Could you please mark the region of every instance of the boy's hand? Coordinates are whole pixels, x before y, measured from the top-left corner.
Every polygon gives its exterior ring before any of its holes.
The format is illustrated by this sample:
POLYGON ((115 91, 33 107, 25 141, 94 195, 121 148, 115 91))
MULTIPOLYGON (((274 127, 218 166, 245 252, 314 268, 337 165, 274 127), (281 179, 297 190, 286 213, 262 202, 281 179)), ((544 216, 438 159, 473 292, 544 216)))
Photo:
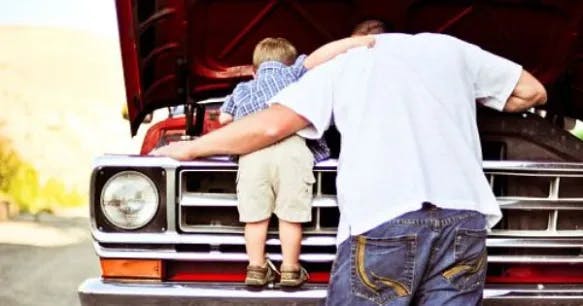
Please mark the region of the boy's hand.
POLYGON ((191 160, 195 158, 194 154, 192 152, 192 141, 176 141, 178 142, 173 142, 167 145, 155 149, 149 153, 149 155, 158 156, 166 156, 177 160, 184 161, 191 160))

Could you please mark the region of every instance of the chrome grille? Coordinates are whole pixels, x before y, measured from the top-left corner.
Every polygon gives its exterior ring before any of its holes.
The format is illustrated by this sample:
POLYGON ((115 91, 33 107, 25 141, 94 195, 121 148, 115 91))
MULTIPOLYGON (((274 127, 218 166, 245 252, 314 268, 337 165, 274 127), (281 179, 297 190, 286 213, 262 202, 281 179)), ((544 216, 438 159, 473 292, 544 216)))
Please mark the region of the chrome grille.
MULTIPOLYGON (((536 237, 583 237, 583 167, 579 164, 553 163, 522 163, 501 161, 501 162, 484 162, 484 171, 503 211, 503 218, 491 232, 492 236, 536 237)), ((179 172, 179 190, 178 194, 180 230, 189 233, 213 232, 222 233, 242 233, 244 225, 238 222, 236 191, 236 164, 228 164, 231 166, 205 169, 185 169, 179 172)), ((315 167, 316 184, 314 190, 313 221, 304 225, 304 233, 309 234, 335 234, 339 216, 335 195, 335 183, 336 171, 334 167, 315 167)), ((270 232, 275 233, 277 226, 277 218, 271 220, 270 232)))
MULTIPOLYGON (((238 221, 236 189, 236 168, 229 168, 203 169, 197 170, 193 169, 183 170, 179 172, 179 190, 178 194, 179 212, 179 222, 180 230, 187 233, 243 233, 243 224, 238 221)), ((335 169, 316 167, 314 172, 316 179, 314 187, 314 197, 312 207, 312 221, 303 225, 304 234, 318 234, 335 235, 339 218, 339 213, 336 201, 335 179, 336 175, 335 169)), ((277 218, 272 217, 269 230, 271 234, 276 234, 278 225, 277 218)))
POLYGON ((549 163, 539 163, 485 162, 485 173, 491 185, 503 212, 503 219, 492 229, 491 236, 536 237, 583 237, 583 170, 579 164, 549 163))

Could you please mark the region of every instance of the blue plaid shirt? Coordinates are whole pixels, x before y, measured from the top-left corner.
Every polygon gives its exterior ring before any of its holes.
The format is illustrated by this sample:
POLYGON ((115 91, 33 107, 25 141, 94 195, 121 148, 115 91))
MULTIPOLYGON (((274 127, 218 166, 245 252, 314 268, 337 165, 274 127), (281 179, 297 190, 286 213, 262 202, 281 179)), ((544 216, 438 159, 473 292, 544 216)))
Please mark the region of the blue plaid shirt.
MULTIPOLYGON (((281 62, 273 61, 264 62, 259 67, 256 73, 256 78, 246 82, 242 82, 237 85, 232 93, 221 106, 220 111, 231 115, 237 120, 247 115, 268 108, 267 101, 288 85, 298 80, 307 70, 303 65, 306 55, 300 55, 293 65, 287 66, 281 62)), ((316 162, 321 161, 330 157, 330 151, 324 139, 314 140, 307 139, 306 144, 313 154, 316 162)))

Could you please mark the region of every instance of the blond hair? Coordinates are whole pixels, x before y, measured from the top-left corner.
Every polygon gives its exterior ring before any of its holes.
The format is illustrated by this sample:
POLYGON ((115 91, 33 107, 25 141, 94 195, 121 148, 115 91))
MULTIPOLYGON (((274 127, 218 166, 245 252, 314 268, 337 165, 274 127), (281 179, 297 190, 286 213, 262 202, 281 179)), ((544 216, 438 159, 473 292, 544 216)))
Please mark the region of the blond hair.
POLYGON ((273 38, 269 37, 260 41, 256 46, 253 53, 253 64, 255 69, 257 69, 261 63, 268 61, 277 61, 282 63, 286 65, 291 65, 295 60, 297 56, 297 52, 295 48, 287 39, 278 37, 279 38, 273 38))

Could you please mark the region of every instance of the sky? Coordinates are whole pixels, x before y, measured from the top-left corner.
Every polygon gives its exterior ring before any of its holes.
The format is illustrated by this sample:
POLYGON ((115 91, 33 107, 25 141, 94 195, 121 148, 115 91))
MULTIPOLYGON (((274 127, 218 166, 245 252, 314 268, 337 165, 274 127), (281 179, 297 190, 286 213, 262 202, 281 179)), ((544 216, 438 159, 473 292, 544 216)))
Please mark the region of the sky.
POLYGON ((25 25, 58 27, 92 32, 104 36, 117 37, 117 25, 114 0, 0 0, 2 9, 0 11, 0 25, 25 25))

